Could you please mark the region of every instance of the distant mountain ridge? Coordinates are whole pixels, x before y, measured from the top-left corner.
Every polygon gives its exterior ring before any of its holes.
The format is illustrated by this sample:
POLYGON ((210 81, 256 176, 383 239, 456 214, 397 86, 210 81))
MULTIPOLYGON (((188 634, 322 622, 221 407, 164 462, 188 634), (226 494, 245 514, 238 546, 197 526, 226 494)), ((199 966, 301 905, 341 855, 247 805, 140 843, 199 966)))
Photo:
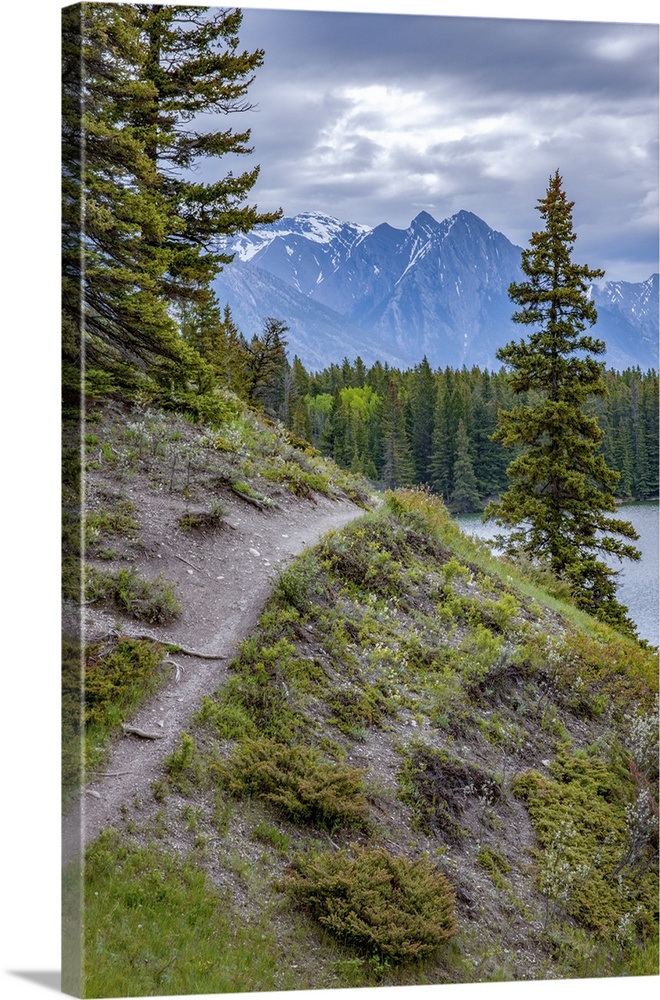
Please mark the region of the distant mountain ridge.
MULTIPOLYGON (((230 240, 225 248, 237 256, 216 279, 215 288, 221 304, 229 303, 238 326, 248 336, 261 328, 264 318, 274 316, 288 324, 289 350, 313 370, 360 355, 367 364, 377 359, 395 366, 412 367, 426 356, 433 367, 500 367, 494 355, 499 347, 524 335, 524 330, 510 320, 514 307, 508 296, 509 283, 522 280, 521 250, 471 212, 461 211, 439 223, 426 211, 417 215, 405 231, 383 223, 373 229, 312 212, 281 220, 230 240)), ((641 283, 609 281, 591 288, 600 315, 593 333, 607 342, 607 365, 620 369, 631 366, 658 368, 658 274, 641 283)))

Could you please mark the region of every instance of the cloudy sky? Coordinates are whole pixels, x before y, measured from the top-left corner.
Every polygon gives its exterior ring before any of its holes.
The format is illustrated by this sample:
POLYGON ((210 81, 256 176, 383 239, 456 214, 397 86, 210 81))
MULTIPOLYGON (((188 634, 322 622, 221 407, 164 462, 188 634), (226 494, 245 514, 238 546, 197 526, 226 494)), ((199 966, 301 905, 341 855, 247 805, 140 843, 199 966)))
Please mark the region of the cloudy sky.
MULTIPOLYGON (((550 174, 559 168, 569 197, 575 201, 576 260, 606 269, 608 279, 643 280, 658 268, 658 24, 606 23, 303 10, 245 8, 241 43, 249 48, 265 48, 266 58, 249 93, 256 107, 247 117, 261 173, 254 199, 262 210, 282 207, 286 215, 315 210, 372 227, 382 222, 404 228, 424 209, 440 220, 463 208, 472 211, 523 247, 540 222, 535 201, 544 194, 550 174)), ((449 9, 456 5, 426 4, 425 9, 449 9)), ((407 9, 401 4, 382 4, 382 9, 407 9)))

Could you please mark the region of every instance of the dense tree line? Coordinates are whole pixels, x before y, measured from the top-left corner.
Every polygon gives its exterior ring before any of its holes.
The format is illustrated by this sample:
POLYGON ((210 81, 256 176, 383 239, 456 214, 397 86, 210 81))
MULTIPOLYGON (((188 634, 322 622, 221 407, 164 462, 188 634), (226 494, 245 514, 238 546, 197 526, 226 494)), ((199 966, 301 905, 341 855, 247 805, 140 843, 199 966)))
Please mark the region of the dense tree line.
MULTIPOLYGON (((515 451, 492 439, 498 425, 498 412, 513 406, 513 393, 504 371, 445 368, 433 372, 426 361, 404 372, 377 363, 368 370, 359 359, 353 364, 346 362, 309 375, 298 360, 294 360, 290 382, 289 427, 342 465, 389 486, 426 483, 457 511, 480 510, 485 499, 500 494, 507 485, 506 471, 515 451)), ((604 433, 601 449, 609 466, 621 474, 614 493, 621 499, 648 499, 658 497, 658 373, 629 369, 621 373, 611 370, 606 373, 607 397, 588 399, 586 411, 597 416, 604 433)))
MULTIPOLYGON (((506 372, 472 368, 432 370, 426 359, 412 369, 400 370, 378 362, 368 368, 361 359, 334 364, 318 372, 308 372, 297 356, 291 364, 286 357, 286 326, 274 319, 265 320, 263 331, 247 339, 236 327, 227 306, 222 314, 216 302, 213 337, 204 342, 198 319, 182 326, 185 336, 213 363, 222 383, 250 402, 256 403, 269 417, 281 420, 293 434, 312 443, 316 448, 343 466, 389 488, 424 483, 443 496, 448 505, 457 512, 481 511, 487 499, 499 495, 508 485, 506 471, 516 451, 493 438, 498 426, 498 413, 514 406, 514 394, 506 372), (264 372, 259 379, 254 372, 260 365, 264 372)), ((606 396, 588 398, 584 411, 596 417, 604 433, 601 450, 609 467, 620 473, 615 495, 621 499, 648 499, 658 497, 658 373, 632 368, 620 373, 609 369, 605 374, 606 396)), ((523 393, 519 400, 526 403, 534 394, 523 393)))

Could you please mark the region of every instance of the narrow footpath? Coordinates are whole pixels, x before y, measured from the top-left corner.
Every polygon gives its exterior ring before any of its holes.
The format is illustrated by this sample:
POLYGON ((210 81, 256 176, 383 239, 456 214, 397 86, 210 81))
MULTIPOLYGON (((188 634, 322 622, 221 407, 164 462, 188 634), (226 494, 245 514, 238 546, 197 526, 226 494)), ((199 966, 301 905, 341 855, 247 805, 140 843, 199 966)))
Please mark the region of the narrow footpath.
POLYGON ((132 496, 140 506, 144 554, 133 561, 135 566, 148 577, 162 572, 177 583, 177 594, 184 611, 175 624, 143 628, 140 624, 90 607, 84 609, 83 632, 88 643, 110 634, 120 623, 122 636, 149 634, 155 639, 221 659, 175 654, 169 680, 132 718, 128 727, 159 738, 145 738, 128 731, 115 739, 101 774, 88 774, 84 792, 62 817, 62 864, 75 859, 104 828, 119 824, 123 803, 153 802, 152 783, 162 776, 162 760, 170 754, 204 697, 213 694, 225 679, 228 667, 240 644, 256 624, 279 571, 308 546, 314 545, 328 530, 339 529, 365 512, 348 501, 317 496, 313 501, 284 497, 274 511, 260 511, 236 499, 222 529, 214 535, 186 538, 183 549, 181 535, 173 526, 172 511, 158 497, 132 496))

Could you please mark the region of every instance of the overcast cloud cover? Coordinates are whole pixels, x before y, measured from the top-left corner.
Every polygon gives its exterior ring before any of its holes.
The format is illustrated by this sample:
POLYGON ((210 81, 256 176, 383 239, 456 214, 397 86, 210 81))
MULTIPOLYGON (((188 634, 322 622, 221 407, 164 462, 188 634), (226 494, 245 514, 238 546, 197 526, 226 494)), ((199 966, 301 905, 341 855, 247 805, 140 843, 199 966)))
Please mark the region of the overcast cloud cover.
MULTIPOLYGON (((286 215, 315 210, 372 227, 384 221, 404 229, 421 209, 440 220, 463 208, 472 211, 522 247, 540 223, 535 201, 544 194, 550 174, 559 168, 569 197, 575 201, 576 260, 606 269, 608 279, 643 280, 658 268, 658 24, 633 24, 250 8, 245 6, 241 42, 246 48, 265 48, 266 56, 249 93, 256 107, 246 118, 262 173, 253 198, 263 211, 281 207, 286 215)), ((245 157, 235 167, 245 169, 245 157)))

